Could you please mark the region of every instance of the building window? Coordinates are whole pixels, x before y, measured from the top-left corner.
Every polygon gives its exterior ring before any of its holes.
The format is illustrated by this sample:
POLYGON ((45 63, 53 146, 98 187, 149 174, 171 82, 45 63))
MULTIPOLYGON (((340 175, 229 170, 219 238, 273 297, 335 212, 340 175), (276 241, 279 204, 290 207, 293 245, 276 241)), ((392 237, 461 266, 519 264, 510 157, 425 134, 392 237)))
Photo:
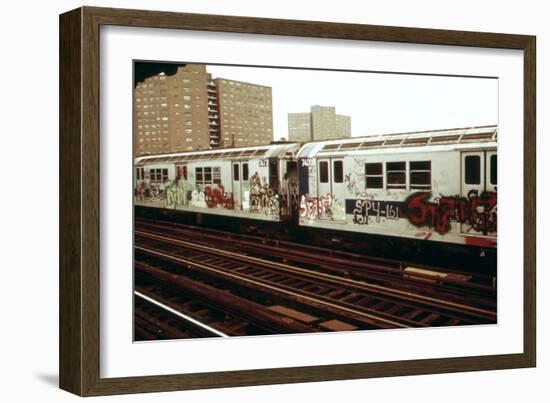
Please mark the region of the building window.
POLYGON ((240 164, 236 163, 234 164, 233 165, 233 179, 234 181, 238 181, 240 180, 239 175, 239 165, 240 164))
POLYGON ((334 183, 343 183, 343 161, 339 160, 340 161, 334 161, 333 166, 333 177, 334 183))
POLYGON ((365 184, 366 188, 375 189, 383 189, 383 170, 382 163, 365 163, 365 178, 366 176, 365 184))
POLYGON ((465 183, 468 185, 479 185, 481 177, 480 162, 480 156, 475 155, 473 156, 466 156, 464 161, 465 163, 465 183))
POLYGON ((406 189, 406 162, 386 162, 386 173, 387 189, 406 189))
POLYGON ((410 161, 409 164, 409 180, 411 189, 418 189, 427 190, 431 189, 431 161, 410 161))
POLYGON ((242 171, 243 181, 248 181, 249 179, 248 163, 243 163, 242 166, 242 171))

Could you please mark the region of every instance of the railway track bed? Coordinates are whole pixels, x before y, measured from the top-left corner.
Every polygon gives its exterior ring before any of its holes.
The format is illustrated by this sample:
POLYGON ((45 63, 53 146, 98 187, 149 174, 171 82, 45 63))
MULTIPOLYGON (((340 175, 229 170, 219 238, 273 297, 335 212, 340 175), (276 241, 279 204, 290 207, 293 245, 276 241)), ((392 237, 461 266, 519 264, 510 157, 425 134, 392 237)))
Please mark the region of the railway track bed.
POLYGON ((308 261, 298 265, 292 254, 290 259, 267 259, 272 247, 262 254, 257 243, 237 253, 234 243, 227 241, 224 234, 208 234, 208 240, 198 237, 192 241, 181 233, 192 234, 192 230, 181 228, 163 230, 156 224, 149 226, 139 223, 135 231, 136 282, 143 281, 147 284, 157 284, 163 292, 172 292, 172 298, 182 296, 199 301, 207 312, 218 311, 216 318, 232 318, 241 322, 236 331, 225 325, 221 319, 211 325, 230 336, 316 332, 324 331, 443 326, 496 323, 496 313, 490 287, 478 284, 468 290, 455 284, 429 282, 421 273, 417 280, 395 272, 395 265, 387 268, 389 275, 400 280, 391 288, 389 277, 381 279, 384 262, 376 261, 375 276, 370 276, 365 267, 357 268, 357 264, 352 264, 345 270, 339 256, 332 260, 322 255, 315 263, 310 253, 306 256, 308 261))

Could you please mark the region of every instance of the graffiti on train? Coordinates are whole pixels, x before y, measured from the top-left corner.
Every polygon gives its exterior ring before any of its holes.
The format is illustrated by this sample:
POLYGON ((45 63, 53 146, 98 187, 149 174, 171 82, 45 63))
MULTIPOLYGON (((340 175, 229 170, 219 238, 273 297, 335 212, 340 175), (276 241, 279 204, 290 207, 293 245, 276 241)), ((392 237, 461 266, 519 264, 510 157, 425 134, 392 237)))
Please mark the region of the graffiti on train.
POLYGON ((185 180, 176 179, 172 180, 167 180, 162 184, 151 184, 147 183, 139 184, 136 189, 136 197, 137 201, 157 202, 163 203, 164 208, 173 209, 184 207, 219 208, 230 209, 234 209, 233 194, 230 192, 226 192, 222 184, 198 185, 191 189, 185 180))
POLYGON ((440 234, 446 234, 451 228, 451 223, 454 222, 470 225, 470 229, 484 234, 497 233, 497 196, 496 192, 484 192, 480 193, 476 190, 471 190, 466 197, 460 196, 441 196, 430 202, 431 192, 421 192, 415 193, 406 199, 405 204, 405 212, 408 219, 412 224, 418 227, 426 226, 434 229, 440 234))
POLYGON ((305 219, 314 220, 320 219, 341 221, 345 220, 345 211, 341 202, 328 192, 327 194, 319 197, 310 197, 302 194, 300 202, 300 217, 305 219))
POLYGON ((353 215, 353 224, 366 225, 374 222, 379 223, 384 221, 387 219, 392 220, 396 220, 403 216, 402 211, 403 207, 401 202, 393 202, 370 199, 358 199, 354 200, 348 199, 346 202, 346 213, 353 215))
POLYGON ((190 192, 189 203, 191 206, 205 208, 219 208, 234 209, 233 196, 231 192, 226 192, 222 184, 212 184, 210 185, 196 185, 194 189, 190 192))
POLYGON ((154 202, 162 203, 165 208, 174 208, 178 206, 186 206, 188 199, 188 192, 186 182, 182 180, 175 179, 173 180, 167 180, 163 183, 151 183, 143 181, 138 181, 135 191, 136 199, 137 201, 154 202))
POLYGON ((298 211, 299 207, 299 195, 298 184, 295 178, 291 178, 286 172, 283 178, 283 182, 281 187, 280 204, 281 211, 281 215, 286 216, 292 216, 294 212, 298 211))
POLYGON ((221 183, 216 185, 209 185, 205 186, 204 190, 205 196, 205 201, 208 208, 219 208, 234 209, 233 196, 231 192, 225 192, 224 187, 221 183))
POLYGON ((354 158, 352 163, 349 167, 349 172, 345 173, 344 182, 348 195, 355 198, 368 199, 373 199, 377 194, 370 192, 366 189, 365 180, 365 176, 364 159, 354 158))
POLYGON ((270 188, 265 178, 263 178, 256 172, 249 178, 249 208, 251 213, 255 213, 269 215, 278 215, 280 211, 280 203, 279 196, 276 191, 270 188))

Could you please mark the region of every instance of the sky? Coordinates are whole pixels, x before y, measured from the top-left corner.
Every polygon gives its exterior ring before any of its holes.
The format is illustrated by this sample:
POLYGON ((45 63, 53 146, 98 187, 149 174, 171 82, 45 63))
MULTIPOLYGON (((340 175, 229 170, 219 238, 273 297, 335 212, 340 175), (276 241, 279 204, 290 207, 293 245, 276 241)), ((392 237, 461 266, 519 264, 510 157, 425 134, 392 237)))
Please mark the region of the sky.
MULTIPOLYGON (((215 78, 224 78, 248 82, 272 87, 274 139, 288 138, 287 113, 309 112, 312 105, 335 106, 337 114, 351 116, 352 136, 356 136, 489 125, 498 124, 498 79, 488 78, 393 74, 369 72, 351 72, 299 69, 207 65, 207 70, 215 78)), ((163 70, 162 65, 154 63, 141 63, 136 65, 134 83, 163 70)), ((166 65, 167 74, 175 72, 175 65, 166 65)))
POLYGON ((335 106, 337 114, 351 116, 352 136, 359 136, 389 133, 498 124, 498 80, 494 78, 480 78, 353 72, 226 66, 207 65, 207 70, 214 78, 220 77, 264 85, 272 87, 274 130, 275 140, 288 135, 287 113, 296 112, 309 112, 312 105, 335 106))

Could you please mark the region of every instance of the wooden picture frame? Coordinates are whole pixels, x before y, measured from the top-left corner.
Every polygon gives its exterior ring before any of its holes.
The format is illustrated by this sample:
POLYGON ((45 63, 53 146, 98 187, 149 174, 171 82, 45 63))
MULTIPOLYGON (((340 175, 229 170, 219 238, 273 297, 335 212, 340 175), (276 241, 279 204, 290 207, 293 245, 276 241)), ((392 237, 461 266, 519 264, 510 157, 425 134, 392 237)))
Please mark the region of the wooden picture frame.
POLYGON ((84 396, 226 387, 334 380, 531 367, 536 366, 536 312, 535 308, 536 204, 535 114, 536 110, 536 42, 534 36, 333 23, 133 10, 84 7, 60 15, 60 307, 60 388, 84 396), (100 152, 99 141, 100 43, 99 38, 101 25, 180 29, 223 32, 392 42, 522 50, 524 64, 524 133, 524 241, 523 294, 524 302, 523 353, 400 361, 248 370, 119 378, 100 378, 100 371, 99 256, 100 234, 99 227, 100 152))

